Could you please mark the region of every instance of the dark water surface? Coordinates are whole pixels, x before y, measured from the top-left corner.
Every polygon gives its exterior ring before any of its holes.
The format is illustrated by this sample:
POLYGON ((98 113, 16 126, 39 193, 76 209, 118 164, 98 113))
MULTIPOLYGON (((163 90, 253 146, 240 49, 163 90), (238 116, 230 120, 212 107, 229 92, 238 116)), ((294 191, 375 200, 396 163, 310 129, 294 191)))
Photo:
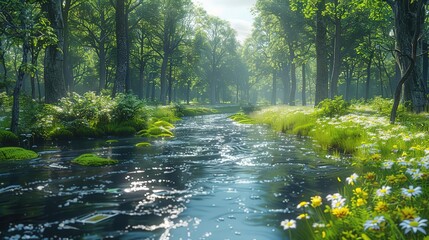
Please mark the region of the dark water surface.
POLYGON ((135 148, 134 144, 145 140, 141 138, 120 139, 118 143, 108 144, 103 140, 94 140, 71 142, 52 151, 40 151, 41 158, 17 163, 0 163, 0 234, 3 239, 110 239, 244 239, 287 239, 287 234, 279 225, 284 218, 296 218, 295 208, 298 203, 316 194, 324 196, 328 193, 337 191, 336 177, 345 175, 348 171, 340 164, 318 157, 312 149, 310 140, 279 134, 263 126, 241 125, 234 123, 223 115, 211 115, 183 119, 174 130, 176 137, 170 140, 157 140, 149 148, 135 148), (73 158, 84 153, 94 153, 119 160, 120 164, 109 167, 82 167, 69 163, 73 158), (89 214, 110 212, 115 216, 97 223, 83 223, 79 221, 89 214))

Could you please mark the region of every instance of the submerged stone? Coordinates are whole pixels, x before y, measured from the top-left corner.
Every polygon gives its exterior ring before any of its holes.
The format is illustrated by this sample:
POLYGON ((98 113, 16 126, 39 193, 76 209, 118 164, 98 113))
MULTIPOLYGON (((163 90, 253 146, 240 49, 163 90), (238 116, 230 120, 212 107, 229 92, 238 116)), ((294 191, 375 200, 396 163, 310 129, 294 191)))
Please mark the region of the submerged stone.
POLYGON ((138 143, 134 146, 139 147, 148 147, 152 146, 150 143, 146 142, 142 142, 138 143))

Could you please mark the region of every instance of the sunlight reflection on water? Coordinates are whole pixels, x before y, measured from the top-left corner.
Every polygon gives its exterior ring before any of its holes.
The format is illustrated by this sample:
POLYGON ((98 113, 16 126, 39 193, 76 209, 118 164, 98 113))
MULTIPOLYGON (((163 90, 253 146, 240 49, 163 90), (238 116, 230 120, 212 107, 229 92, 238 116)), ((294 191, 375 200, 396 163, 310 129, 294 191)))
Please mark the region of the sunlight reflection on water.
POLYGON ((57 150, 41 151, 42 159, 15 164, 0 163, 0 210, 7 222, 0 222, 0 234, 6 239, 57 237, 66 238, 102 239, 106 238, 135 239, 285 239, 286 235, 278 223, 285 218, 294 217, 294 209, 298 201, 315 193, 322 194, 336 188, 336 176, 348 174, 340 163, 321 159, 311 150, 310 141, 284 136, 261 126, 234 124, 224 114, 189 118, 179 122, 174 130, 176 137, 168 141, 160 140, 143 150, 132 146, 142 138, 121 139, 118 143, 106 145, 104 141, 91 141, 72 143, 57 150), (120 165, 100 168, 85 168, 70 164, 71 159, 87 151, 119 159, 120 165), (81 217, 99 211, 117 211, 118 215, 95 224, 83 224, 75 221, 81 217))

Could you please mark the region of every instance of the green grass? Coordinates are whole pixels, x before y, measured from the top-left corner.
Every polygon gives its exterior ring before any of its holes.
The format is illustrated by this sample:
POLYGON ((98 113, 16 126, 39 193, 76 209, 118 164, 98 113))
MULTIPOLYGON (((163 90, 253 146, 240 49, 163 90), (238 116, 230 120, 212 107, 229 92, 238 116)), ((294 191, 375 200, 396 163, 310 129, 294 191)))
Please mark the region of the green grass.
MULTIPOLYGON (((325 196, 320 196, 323 200, 320 206, 308 206, 297 210, 297 214, 306 213, 310 215, 310 219, 297 220, 297 230, 293 229, 287 230, 297 239, 304 234, 309 239, 429 239, 426 235, 419 231, 406 233, 400 224, 406 224, 405 220, 413 222, 415 218, 429 219, 428 201, 429 197, 429 113, 415 114, 400 111, 397 124, 393 125, 389 124, 389 100, 377 99, 370 104, 364 104, 360 103, 347 106, 347 111, 340 111, 335 108, 331 111, 332 106, 327 104, 322 115, 318 109, 299 107, 272 107, 258 111, 250 115, 257 123, 269 124, 273 128, 279 131, 300 136, 309 136, 315 141, 314 147, 322 153, 346 155, 350 164, 356 172, 356 177, 351 176, 347 179, 342 179, 343 187, 336 192, 342 200, 340 204, 334 206, 325 196), (374 228, 368 227, 364 229, 367 224, 381 218, 374 228), (381 197, 380 192, 383 186, 389 188, 389 192, 381 197), (322 228, 312 228, 313 223, 324 224, 322 228), (403 192, 414 192, 416 196, 407 197, 403 192), (408 190, 412 186, 422 191, 408 190)), ((312 198, 302 200, 311 203, 312 198)), ((428 231, 427 226, 421 226, 424 230, 428 231)))
POLYGON ((109 159, 100 157, 94 154, 83 154, 76 158, 71 161, 73 163, 83 166, 103 166, 117 164, 118 162, 117 160, 109 159))
POLYGON ((26 160, 33 159, 38 157, 38 155, 36 152, 29 150, 24 149, 19 147, 4 147, 0 148, 0 161, 11 160, 26 160))

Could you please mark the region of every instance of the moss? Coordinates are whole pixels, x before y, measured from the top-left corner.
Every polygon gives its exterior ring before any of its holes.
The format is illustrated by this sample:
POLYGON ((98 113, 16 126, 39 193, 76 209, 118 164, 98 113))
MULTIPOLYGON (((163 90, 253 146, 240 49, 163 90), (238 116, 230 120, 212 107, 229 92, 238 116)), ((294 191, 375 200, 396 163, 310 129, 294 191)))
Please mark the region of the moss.
POLYGON ((119 141, 115 139, 110 139, 112 140, 106 140, 105 142, 109 144, 116 143, 120 142, 119 141))
POLYGON ((76 137, 90 137, 94 138, 99 137, 103 135, 102 131, 99 129, 97 129, 85 126, 81 126, 79 127, 72 130, 72 131, 76 137))
POLYGON ((19 142, 19 140, 17 136, 13 133, 9 131, 1 130, 0 131, 0 146, 8 147, 9 146, 18 146, 19 142))
POLYGON ((174 137, 174 134, 169 130, 163 127, 158 127, 154 126, 146 130, 146 136, 151 137, 174 137))
POLYGON ((166 121, 161 120, 157 121, 151 125, 158 127, 163 127, 167 129, 173 129, 174 127, 174 125, 166 121))
POLYGON ((70 131, 66 129, 62 128, 57 128, 48 133, 48 138, 58 140, 67 140, 73 138, 73 133, 70 131))
POLYGON ((146 142, 142 142, 138 143, 134 146, 139 147, 148 147, 152 146, 150 143, 146 142))
POLYGON ((101 166, 117 164, 119 162, 116 160, 103 158, 95 155, 96 154, 84 154, 72 160, 72 163, 78 164, 84 166, 101 166))
POLYGON ((33 159, 38 157, 38 155, 36 152, 17 147, 2 147, 4 148, 0 148, 0 160, 26 160, 33 159))
POLYGON ((236 122, 240 123, 241 124, 254 124, 255 122, 255 121, 245 114, 243 113, 239 113, 235 114, 229 117, 231 119, 236 122))

